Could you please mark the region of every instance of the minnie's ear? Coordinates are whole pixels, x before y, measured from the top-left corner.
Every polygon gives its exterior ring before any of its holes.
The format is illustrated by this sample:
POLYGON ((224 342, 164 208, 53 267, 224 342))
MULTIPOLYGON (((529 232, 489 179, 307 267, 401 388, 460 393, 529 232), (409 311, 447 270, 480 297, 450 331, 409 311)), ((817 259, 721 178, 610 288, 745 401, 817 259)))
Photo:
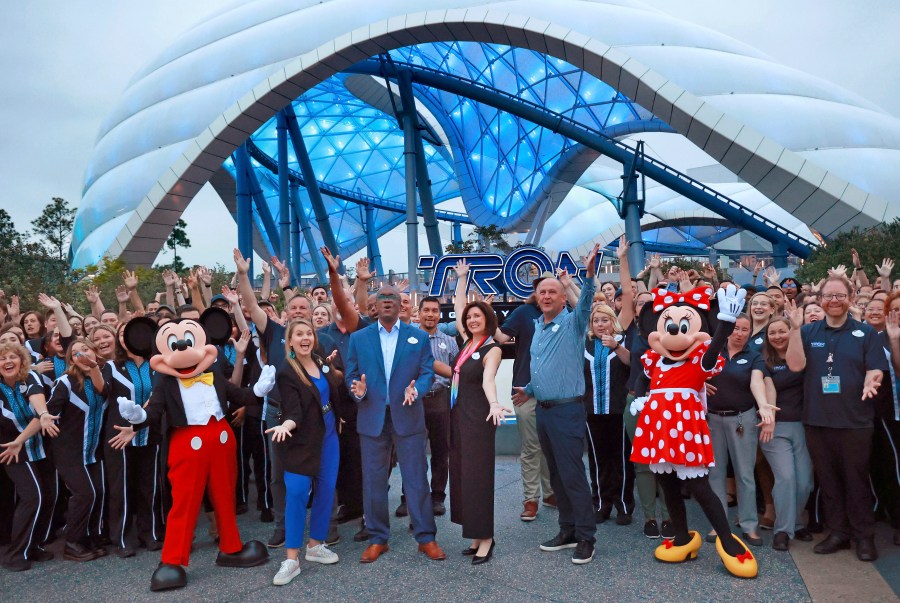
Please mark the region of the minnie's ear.
POLYGON ((215 307, 211 307, 204 311, 200 318, 199 322, 207 333, 208 343, 219 346, 225 345, 229 341, 232 331, 232 324, 230 316, 225 310, 215 307))
POLYGON ((151 319, 146 317, 137 317, 129 320, 124 329, 123 338, 125 346, 132 354, 146 358, 152 356, 155 351, 155 338, 158 327, 156 323, 151 319))
POLYGON ((645 338, 651 333, 657 330, 657 326, 660 312, 654 312, 652 300, 644 304, 638 316, 638 320, 637 322, 640 334, 645 338))

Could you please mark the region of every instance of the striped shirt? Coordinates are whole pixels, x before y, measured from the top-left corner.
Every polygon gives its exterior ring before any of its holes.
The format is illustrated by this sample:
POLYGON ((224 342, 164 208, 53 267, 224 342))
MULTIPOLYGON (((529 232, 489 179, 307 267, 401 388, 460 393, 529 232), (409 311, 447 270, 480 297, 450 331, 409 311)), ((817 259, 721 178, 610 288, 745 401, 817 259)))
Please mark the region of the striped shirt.
MULTIPOLYGON (((451 359, 459 353, 458 346, 455 339, 437 329, 433 335, 429 334, 430 345, 433 356, 435 360, 450 365, 451 359)), ((449 387, 450 383, 449 379, 435 373, 435 379, 430 391, 434 392, 449 387)))
POLYGON ((583 370, 583 362, 585 347, 585 339, 595 287, 594 278, 586 278, 575 310, 571 312, 564 308, 553 320, 545 324, 543 316, 535 319, 535 331, 530 350, 531 354, 531 381, 525 388, 526 393, 538 400, 551 400, 580 397, 584 394, 585 385, 583 370))

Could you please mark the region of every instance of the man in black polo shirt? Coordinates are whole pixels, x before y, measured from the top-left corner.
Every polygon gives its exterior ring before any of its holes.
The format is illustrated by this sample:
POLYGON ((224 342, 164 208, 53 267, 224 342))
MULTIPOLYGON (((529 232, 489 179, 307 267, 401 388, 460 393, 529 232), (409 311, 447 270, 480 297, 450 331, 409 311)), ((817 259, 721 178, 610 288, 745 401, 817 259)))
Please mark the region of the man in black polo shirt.
POLYGON ((850 548, 851 535, 856 541, 858 559, 873 562, 878 556, 873 540, 874 530, 873 502, 869 481, 869 475, 874 413, 873 399, 888 368, 885 353, 873 328, 850 317, 848 311, 853 299, 853 287, 842 277, 828 277, 821 290, 821 299, 826 318, 803 327, 803 310, 790 303, 792 329, 786 356, 789 369, 796 372, 805 370, 804 384, 806 395, 803 417, 807 435, 807 443, 821 489, 826 520, 831 532, 827 538, 815 546, 815 553, 826 554, 850 548))

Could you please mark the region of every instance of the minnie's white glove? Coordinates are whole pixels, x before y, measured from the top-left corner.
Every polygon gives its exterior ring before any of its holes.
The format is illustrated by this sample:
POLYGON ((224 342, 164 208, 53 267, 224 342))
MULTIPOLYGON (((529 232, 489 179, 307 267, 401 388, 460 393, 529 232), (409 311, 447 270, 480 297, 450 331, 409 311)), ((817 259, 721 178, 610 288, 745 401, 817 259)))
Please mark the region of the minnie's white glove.
POLYGON ((642 396, 634 399, 630 406, 630 413, 634 416, 638 416, 642 410, 649 398, 649 396, 642 396))
POLYGON ((263 397, 267 395, 275 385, 275 378, 276 370, 274 366, 270 365, 265 365, 262 370, 259 378, 253 388, 253 393, 258 397, 263 397))
POLYGON ((133 424, 143 423, 147 417, 146 411, 142 407, 126 397, 119 396, 117 400, 120 415, 126 420, 133 424))
POLYGON ((741 313, 745 304, 746 290, 742 288, 739 289, 730 283, 724 290, 720 288, 717 292, 719 311, 717 316, 718 320, 732 323, 736 323, 736 319, 741 313))

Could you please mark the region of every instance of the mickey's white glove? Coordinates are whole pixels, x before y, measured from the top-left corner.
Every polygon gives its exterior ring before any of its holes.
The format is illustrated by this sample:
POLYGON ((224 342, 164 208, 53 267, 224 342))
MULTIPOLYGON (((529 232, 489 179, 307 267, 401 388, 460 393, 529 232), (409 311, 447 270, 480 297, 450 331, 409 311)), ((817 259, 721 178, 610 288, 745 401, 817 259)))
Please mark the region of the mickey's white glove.
POLYGON ((634 398, 630 406, 630 412, 633 416, 637 416, 642 410, 649 398, 649 396, 634 398))
POLYGON ((117 400, 120 415, 126 420, 133 424, 143 423, 147 417, 146 411, 142 407, 126 397, 119 396, 117 400))
POLYGON ((253 393, 258 397, 263 397, 267 395, 275 385, 275 378, 276 370, 274 366, 270 365, 265 365, 262 370, 259 378, 253 388, 253 393))
POLYGON ((719 311, 717 316, 718 320, 735 323, 737 318, 741 313, 745 303, 746 291, 744 288, 739 289, 730 283, 724 290, 720 288, 717 292, 719 311))

